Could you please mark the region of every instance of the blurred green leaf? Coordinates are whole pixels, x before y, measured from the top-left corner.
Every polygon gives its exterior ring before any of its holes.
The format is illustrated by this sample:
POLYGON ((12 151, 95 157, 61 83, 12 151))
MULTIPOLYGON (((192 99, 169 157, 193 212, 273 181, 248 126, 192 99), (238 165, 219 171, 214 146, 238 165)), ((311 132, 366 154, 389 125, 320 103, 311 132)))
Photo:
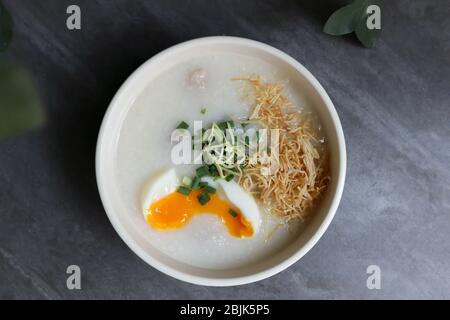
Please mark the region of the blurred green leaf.
MULTIPOLYGON (((376 40, 379 36, 381 32, 381 29, 368 29, 367 24, 368 15, 366 12, 367 8, 365 8, 363 17, 359 21, 355 29, 355 33, 359 41, 367 48, 372 48, 376 40)), ((370 5, 374 4, 380 7, 380 11, 383 11, 383 0, 370 0, 370 5)))
POLYGON ((375 29, 371 30, 367 28, 367 21, 368 15, 366 11, 369 5, 376 5, 382 8, 383 2, 382 0, 355 0, 350 4, 339 9, 332 14, 327 21, 324 27, 324 32, 331 35, 343 35, 355 32, 358 39, 366 48, 372 48, 381 31, 380 29, 375 29))
POLYGON ((329 18, 326 23, 323 29, 325 33, 332 35, 342 35, 351 33, 355 31, 355 27, 364 15, 368 4, 366 0, 355 0, 350 4, 343 7, 334 12, 329 18))
POLYGON ((381 31, 381 29, 375 29, 371 30, 367 28, 366 22, 367 20, 367 16, 360 20, 355 29, 355 33, 360 42, 367 48, 372 48, 381 31))
POLYGON ((17 134, 36 127, 40 125, 44 122, 44 116, 38 95, 32 80, 26 71, 4 60, 0 60, 0 139, 17 134))
POLYGON ((9 13, 4 6, 0 0, 0 52, 6 50, 10 43, 12 38, 14 25, 13 20, 9 13))

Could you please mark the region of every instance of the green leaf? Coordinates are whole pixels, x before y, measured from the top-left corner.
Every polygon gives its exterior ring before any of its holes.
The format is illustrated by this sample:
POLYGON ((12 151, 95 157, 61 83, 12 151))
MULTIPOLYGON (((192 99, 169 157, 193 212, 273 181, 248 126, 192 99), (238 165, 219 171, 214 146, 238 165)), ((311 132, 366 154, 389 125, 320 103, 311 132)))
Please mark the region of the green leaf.
POLYGON ((12 38, 14 24, 12 19, 9 13, 4 6, 0 0, 0 52, 6 50, 10 43, 12 38))
MULTIPOLYGON (((364 14, 365 12, 364 16, 360 19, 355 29, 355 33, 360 42, 367 48, 372 48, 374 44, 376 39, 377 39, 381 32, 381 29, 368 29, 367 26, 367 22, 368 16, 365 9, 364 14)), ((379 6, 381 9, 382 5, 382 1, 376 1, 372 0, 370 4, 375 4, 379 6)))
POLYGON ((28 74, 22 69, 14 65, 3 60, 0 60, 0 139, 17 134, 36 127, 42 124, 44 120, 44 116, 35 86, 28 74))
POLYGON ((365 14, 365 10, 368 5, 367 0, 356 0, 352 2, 352 3, 341 8, 336 11, 330 16, 325 25, 323 31, 328 34, 333 35, 342 35, 352 33, 363 15, 365 14))
POLYGON ((357 26, 355 30, 356 35, 360 42, 367 48, 372 48, 381 31, 380 29, 375 29, 371 30, 367 28, 366 21, 367 17, 363 17, 365 18, 361 19, 357 26))

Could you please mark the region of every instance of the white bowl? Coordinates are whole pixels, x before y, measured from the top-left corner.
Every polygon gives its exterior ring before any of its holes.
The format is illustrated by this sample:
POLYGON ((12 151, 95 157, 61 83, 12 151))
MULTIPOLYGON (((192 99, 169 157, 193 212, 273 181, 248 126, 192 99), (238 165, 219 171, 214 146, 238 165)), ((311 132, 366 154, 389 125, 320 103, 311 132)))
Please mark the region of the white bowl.
POLYGON ((134 72, 121 87, 113 99, 105 115, 98 138, 96 154, 96 174, 99 191, 106 212, 115 230, 130 248, 147 263, 164 273, 178 279, 199 285, 220 286, 240 285, 265 279, 285 269, 297 261, 313 247, 324 233, 334 216, 340 201, 344 185, 346 169, 346 152, 344 136, 339 118, 331 100, 316 78, 303 66, 291 57, 277 49, 263 43, 241 38, 220 36, 196 39, 179 44, 163 51, 150 59, 134 72), (127 218, 127 212, 121 210, 120 198, 113 187, 115 183, 113 158, 121 124, 130 106, 154 75, 165 70, 183 57, 194 56, 201 53, 218 51, 227 52, 237 52, 262 58, 287 72, 291 79, 296 78, 301 84, 302 94, 306 96, 321 119, 322 126, 327 135, 330 153, 331 181, 326 195, 305 230, 287 247, 275 255, 252 265, 232 270, 213 270, 196 267, 182 263, 165 255, 146 241, 137 231, 131 220, 127 218))

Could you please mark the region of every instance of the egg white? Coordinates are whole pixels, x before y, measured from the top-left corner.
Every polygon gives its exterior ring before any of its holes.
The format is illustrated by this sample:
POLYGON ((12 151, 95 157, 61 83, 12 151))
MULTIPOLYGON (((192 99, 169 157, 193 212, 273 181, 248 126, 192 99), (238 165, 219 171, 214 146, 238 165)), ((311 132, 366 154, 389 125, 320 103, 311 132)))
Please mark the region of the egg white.
POLYGON ((240 210, 245 219, 250 222, 254 230, 254 234, 258 233, 262 222, 261 215, 258 207, 253 197, 248 193, 237 183, 233 180, 231 181, 227 181, 223 179, 214 180, 210 177, 206 177, 201 180, 208 182, 209 185, 217 189, 217 193, 221 198, 225 199, 230 203, 240 210))
POLYGON ((142 204, 142 211, 145 218, 148 213, 148 210, 151 204, 156 201, 162 198, 175 191, 180 184, 180 180, 178 177, 174 168, 170 169, 162 172, 161 173, 151 177, 144 185, 141 198, 142 204))
MULTIPOLYGON (((206 182, 211 186, 215 188, 218 196, 228 201, 233 206, 239 209, 243 216, 253 227, 254 235, 259 232, 262 220, 259 209, 253 197, 242 188, 239 184, 234 181, 226 181, 223 179, 219 179, 215 180, 210 177, 204 177, 200 180, 206 182)), ((142 210, 144 217, 148 214, 148 209, 152 203, 175 191, 180 185, 180 180, 176 173, 174 168, 171 168, 154 177, 150 178, 145 184, 142 193, 142 210)))

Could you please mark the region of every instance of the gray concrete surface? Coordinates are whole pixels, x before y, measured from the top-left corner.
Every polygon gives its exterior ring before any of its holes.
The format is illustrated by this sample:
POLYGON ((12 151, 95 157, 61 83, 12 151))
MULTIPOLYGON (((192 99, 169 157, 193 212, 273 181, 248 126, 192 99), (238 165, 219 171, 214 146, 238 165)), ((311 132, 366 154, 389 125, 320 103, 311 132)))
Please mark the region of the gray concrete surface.
POLYGON ((374 49, 363 49, 353 36, 331 37, 320 31, 328 16, 345 1, 202 1, 50 0, 46 1, 4 0, 16 23, 14 41, 7 54, 30 70, 36 81, 46 108, 47 122, 45 128, 0 143, 0 298, 69 299, 89 298, 230 299, 251 298, 255 299, 426 298, 450 298, 450 6, 448 1, 388 1, 383 14, 383 32, 374 49), (112 96, 127 76, 148 58, 165 48, 186 40, 207 35, 230 35, 246 37, 265 42, 283 50, 303 63, 322 83, 334 102, 342 122, 348 149, 348 174, 343 198, 335 219, 321 241, 299 262, 287 270, 269 279, 253 284, 230 288, 211 288, 186 284, 162 274, 144 263, 122 242, 109 223, 99 199, 94 173, 94 151, 100 122, 112 96), (77 263, 82 269, 82 291, 69 291, 66 287, 66 266, 77 263), (69 31, 66 27, 66 9, 69 4, 79 4, 82 10, 82 31, 69 31), (382 273, 381 290, 366 289, 366 267, 372 264, 380 265, 382 273))

